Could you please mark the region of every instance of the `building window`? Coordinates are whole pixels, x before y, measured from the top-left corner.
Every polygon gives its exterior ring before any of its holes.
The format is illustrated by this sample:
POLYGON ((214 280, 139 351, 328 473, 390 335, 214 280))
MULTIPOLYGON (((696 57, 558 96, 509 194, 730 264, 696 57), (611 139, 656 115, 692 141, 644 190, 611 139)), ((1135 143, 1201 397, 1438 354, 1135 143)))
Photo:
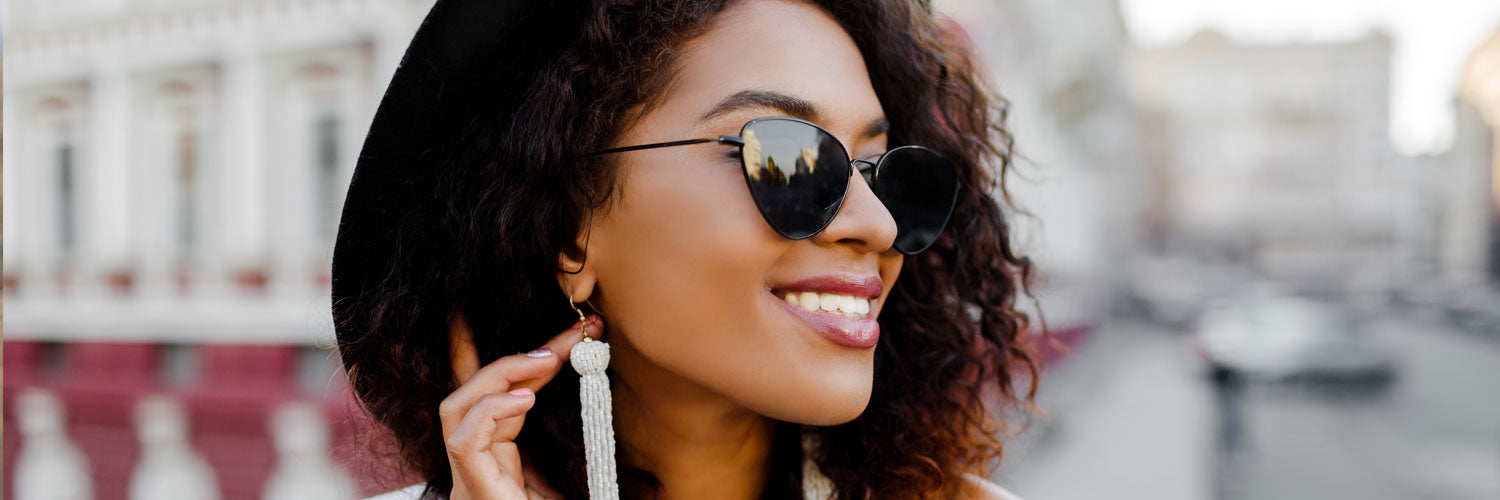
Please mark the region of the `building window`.
MULTIPOLYGON (((60 264, 68 265, 82 238, 80 202, 81 174, 87 173, 79 170, 79 147, 81 143, 77 134, 77 119, 75 107, 70 99, 60 96, 47 96, 40 100, 36 109, 38 129, 45 130, 34 144, 36 148, 36 161, 43 170, 39 172, 45 180, 38 187, 42 189, 41 196, 51 195, 41 213, 46 219, 37 222, 54 231, 45 242, 60 264)), ((65 89, 59 89, 66 93, 73 93, 65 89)))
POLYGON ((341 124, 338 115, 330 112, 322 114, 316 121, 314 128, 315 137, 315 156, 314 160, 316 184, 313 194, 313 205, 319 208, 316 214, 319 235, 325 241, 333 241, 336 235, 339 218, 337 207, 338 193, 334 192, 338 185, 339 167, 339 136, 341 124))
POLYGON ((60 248, 64 254, 69 253, 75 248, 77 242, 76 195, 75 148, 70 140, 64 140, 57 147, 55 151, 55 164, 58 169, 58 194, 57 199, 59 219, 59 242, 60 248))
POLYGON ((294 98, 289 101, 289 110, 295 118, 297 142, 304 145, 294 163, 299 172, 291 177, 292 181, 303 185, 300 191, 308 218, 299 231, 317 247, 328 248, 335 240, 340 216, 339 209, 344 194, 336 191, 343 185, 340 173, 348 174, 341 166, 346 161, 343 136, 347 132, 348 100, 351 82, 346 71, 325 60, 317 59, 307 61, 296 68, 292 74, 291 91, 294 98))
POLYGON ((196 230, 197 220, 196 214, 195 179, 198 173, 198 158, 199 138, 192 130, 183 130, 177 136, 175 142, 174 160, 177 177, 177 188, 179 195, 179 205, 177 225, 177 234, 180 245, 188 255, 192 254, 198 235, 196 230))
POLYGON ((209 117, 203 112, 207 107, 207 96, 198 89, 206 85, 175 78, 164 82, 157 88, 155 104, 159 127, 152 138, 152 163, 157 175, 151 189, 166 200, 158 222, 165 238, 175 250, 172 255, 176 262, 179 283, 185 285, 189 281, 194 261, 200 258, 205 236, 204 205, 215 202, 202 194, 205 170, 211 166, 204 162, 205 150, 212 145, 204 125, 209 117))

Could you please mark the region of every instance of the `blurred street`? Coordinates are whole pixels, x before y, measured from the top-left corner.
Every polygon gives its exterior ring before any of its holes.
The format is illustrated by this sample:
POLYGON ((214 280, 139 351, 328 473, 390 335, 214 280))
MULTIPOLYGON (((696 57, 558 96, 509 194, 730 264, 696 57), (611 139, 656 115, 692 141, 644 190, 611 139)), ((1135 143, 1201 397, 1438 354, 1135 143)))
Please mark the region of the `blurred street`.
POLYGON ((1397 355, 1394 379, 1389 385, 1322 382, 1262 383, 1241 381, 1215 385, 1194 353, 1186 332, 1138 320, 1114 319, 1103 324, 1093 338, 1044 378, 1039 404, 1046 414, 1010 447, 999 480, 1026 498, 1112 498, 1278 500, 1346 498, 1375 499, 1500 499, 1500 348, 1500 339, 1477 335, 1449 324, 1441 318, 1397 309, 1369 317, 1365 327, 1371 340, 1394 346, 1397 355))

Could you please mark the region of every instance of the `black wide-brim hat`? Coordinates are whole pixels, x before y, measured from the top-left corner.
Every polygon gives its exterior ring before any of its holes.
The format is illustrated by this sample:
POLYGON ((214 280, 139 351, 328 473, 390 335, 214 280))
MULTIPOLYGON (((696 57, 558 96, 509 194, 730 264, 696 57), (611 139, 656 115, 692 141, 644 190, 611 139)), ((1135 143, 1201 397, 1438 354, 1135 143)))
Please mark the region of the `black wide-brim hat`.
POLYGON ((512 113, 527 100, 525 94, 539 66, 557 55, 565 42, 576 34, 581 24, 579 2, 563 0, 438 0, 420 25, 384 93, 364 143, 345 198, 332 258, 331 291, 333 305, 357 298, 385 279, 399 264, 401 245, 392 228, 422 220, 422 214, 433 213, 443 201, 434 196, 433 185, 446 168, 463 168, 443 158, 453 150, 455 138, 481 116, 512 113))

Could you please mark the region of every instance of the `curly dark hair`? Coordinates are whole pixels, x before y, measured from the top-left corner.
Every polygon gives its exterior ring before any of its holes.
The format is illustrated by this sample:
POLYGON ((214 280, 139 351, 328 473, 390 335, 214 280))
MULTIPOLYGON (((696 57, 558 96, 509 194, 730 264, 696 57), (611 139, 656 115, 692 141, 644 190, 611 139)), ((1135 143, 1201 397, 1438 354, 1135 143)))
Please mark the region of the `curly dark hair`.
MULTIPOLYGON (((573 242, 594 207, 606 206, 615 187, 614 166, 608 157, 587 157, 582 152, 604 148, 650 109, 666 86, 681 44, 707 31, 714 17, 734 0, 592 0, 533 3, 565 29, 547 30, 514 49, 536 59, 533 66, 496 67, 487 77, 519 84, 526 92, 489 95, 472 103, 473 117, 447 144, 427 152, 423 163, 433 174, 403 185, 404 213, 376 242, 390 261, 377 263, 384 274, 354 296, 336 296, 333 308, 338 344, 353 390, 373 417, 398 440, 403 466, 427 482, 430 491, 445 494, 453 487, 438 415, 439 402, 457 387, 450 366, 449 322, 461 316, 470 326, 481 363, 536 347, 575 321, 556 279, 559 252, 579 253, 573 242)), ((948 228, 927 252, 908 257, 878 321, 883 334, 875 352, 873 393, 864 414, 846 424, 815 428, 824 444, 814 459, 844 498, 929 498, 953 495, 965 471, 987 477, 999 462, 1006 425, 986 408, 983 390, 996 391, 1004 405, 1021 406, 1035 395, 1038 362, 1023 338, 1031 322, 1015 303, 1029 288, 1033 265, 1012 249, 1004 205, 1011 205, 1003 180, 1011 166, 1012 137, 1004 125, 1007 102, 986 92, 967 43, 936 20, 926 2, 908 0, 842 1, 813 1, 845 28, 863 54, 872 83, 890 123, 889 143, 928 145, 954 161, 963 184, 948 228)), ((576 373, 564 369, 540 393, 516 442, 547 482, 567 498, 587 498, 576 373)), ((802 458, 794 423, 779 423, 765 498, 800 498, 802 458)), ((651 472, 620 464, 620 484, 626 498, 650 498, 660 485, 651 472)))

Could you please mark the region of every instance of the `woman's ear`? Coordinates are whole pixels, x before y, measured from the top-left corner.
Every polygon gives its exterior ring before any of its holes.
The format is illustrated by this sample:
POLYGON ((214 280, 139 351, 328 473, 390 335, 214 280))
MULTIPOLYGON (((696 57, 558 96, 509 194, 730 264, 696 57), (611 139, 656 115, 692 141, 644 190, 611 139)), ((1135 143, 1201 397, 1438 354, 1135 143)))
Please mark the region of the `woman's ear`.
POLYGON ((589 299, 595 287, 595 276, 591 269, 585 269, 584 271, 576 274, 570 274, 563 272, 557 273, 559 284, 565 294, 569 294, 570 301, 580 304, 589 299))
POLYGON ((590 297, 596 284, 595 263, 589 261, 589 230, 585 228, 585 234, 580 236, 574 245, 559 252, 558 257, 558 270, 556 274, 559 286, 565 294, 570 294, 572 302, 581 303, 590 297))

